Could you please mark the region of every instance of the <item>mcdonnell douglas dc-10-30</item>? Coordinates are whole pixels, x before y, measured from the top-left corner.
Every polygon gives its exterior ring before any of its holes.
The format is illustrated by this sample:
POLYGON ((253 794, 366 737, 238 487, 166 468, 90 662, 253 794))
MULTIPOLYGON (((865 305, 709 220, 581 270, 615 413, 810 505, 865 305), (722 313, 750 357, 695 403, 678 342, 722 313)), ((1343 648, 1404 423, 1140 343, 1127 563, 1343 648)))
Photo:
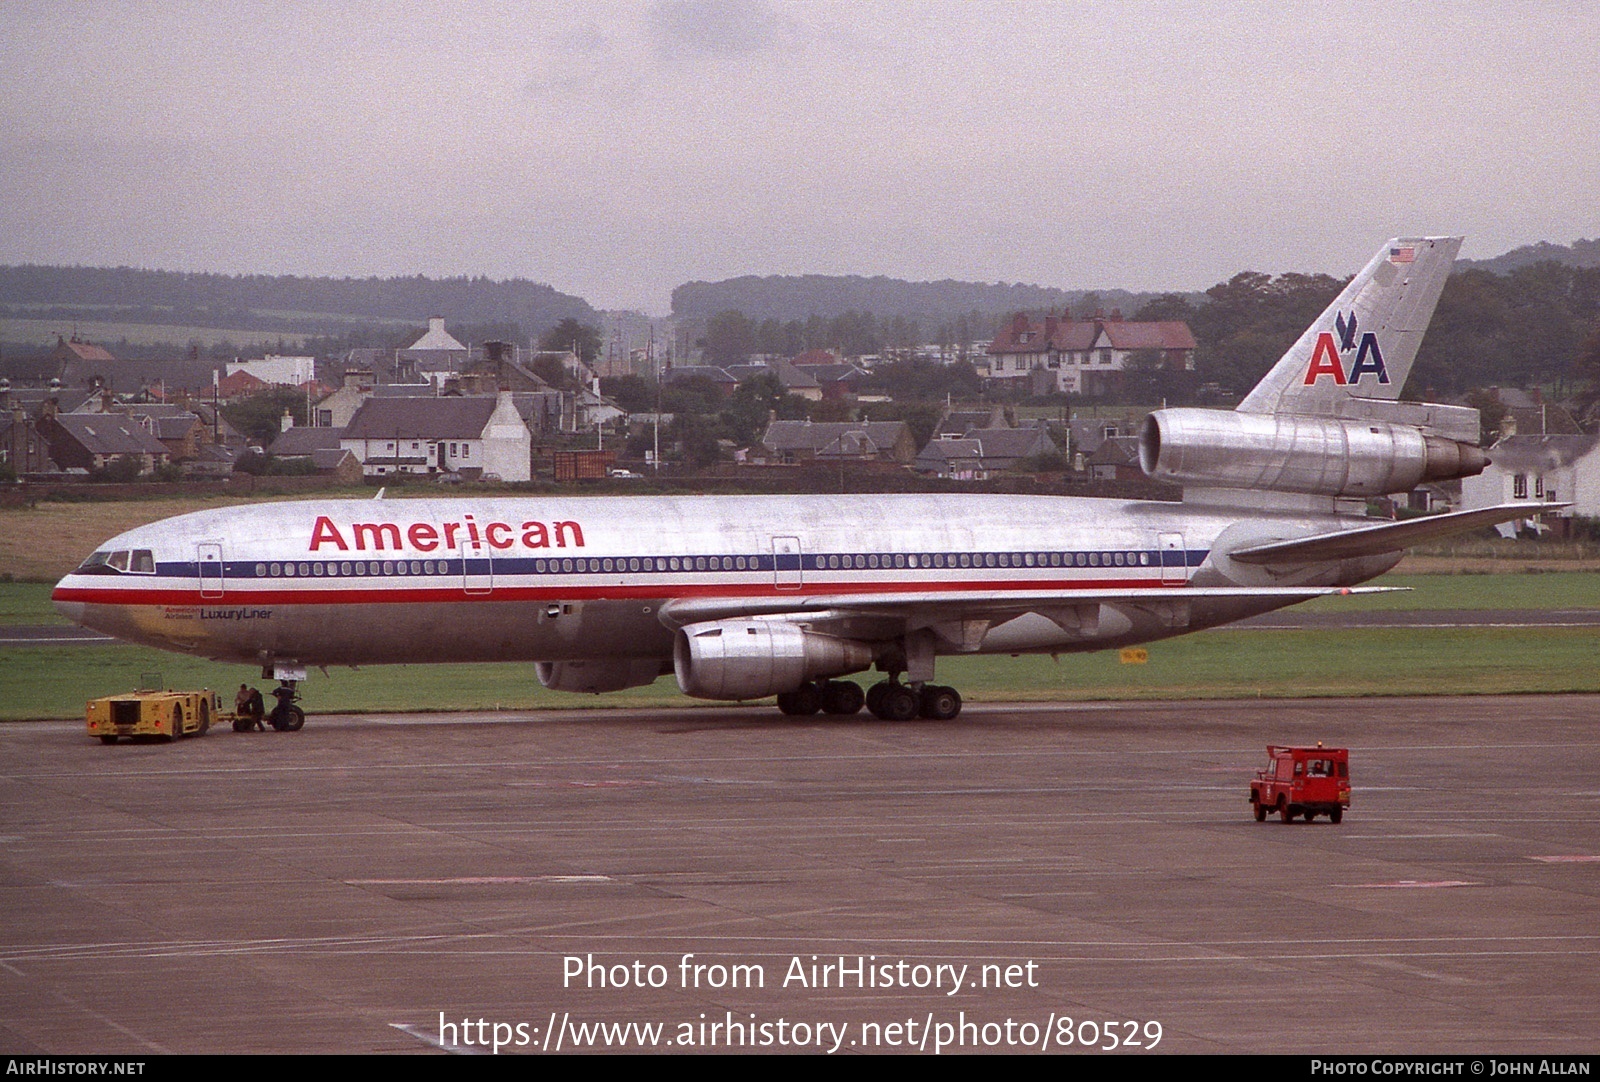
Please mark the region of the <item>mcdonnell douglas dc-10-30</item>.
POLYGON ((881 719, 952 718, 962 709, 958 691, 934 682, 937 658, 954 654, 1058 653, 1123 647, 1208 628, 1349 588, 1392 569, 1408 545, 1461 530, 1525 517, 1545 506, 1526 503, 1399 521, 1366 519, 1367 499, 1483 471, 1477 410, 1398 400, 1461 238, 1401 238, 1387 242, 1234 411, 1171 407, 1150 414, 1139 436, 1140 463, 1150 477, 1183 485, 1182 502, 992 495, 868 495, 753 497, 479 498, 295 501, 195 512, 129 531, 109 541, 55 587, 54 604, 75 622, 122 639, 218 660, 257 663, 290 691, 308 666, 467 661, 533 662, 544 687, 598 693, 648 684, 671 672, 686 695, 712 700, 775 698, 785 714, 855 714, 864 704, 881 719), (867 690, 841 677, 875 668, 886 676, 867 690))

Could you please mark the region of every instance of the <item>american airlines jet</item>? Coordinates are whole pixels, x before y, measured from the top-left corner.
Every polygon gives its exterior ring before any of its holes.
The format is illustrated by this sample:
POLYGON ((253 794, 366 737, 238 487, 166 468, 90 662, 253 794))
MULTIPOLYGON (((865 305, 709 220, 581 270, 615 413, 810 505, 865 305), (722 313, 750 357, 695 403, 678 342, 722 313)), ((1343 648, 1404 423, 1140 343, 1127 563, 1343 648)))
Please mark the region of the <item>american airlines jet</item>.
POLYGON ((189 513, 112 538, 55 588, 54 604, 77 623, 131 641, 223 661, 258 664, 291 691, 308 666, 465 661, 533 662, 546 688, 599 693, 648 684, 672 672, 684 694, 710 700, 776 699, 785 714, 872 712, 883 719, 952 718, 962 709, 958 690, 934 682, 941 655, 1095 651, 1185 634, 1349 588, 1393 568, 1408 545, 1468 528, 1524 517, 1540 508, 1526 503, 1397 522, 1365 519, 1366 499, 1482 472, 1476 410, 1398 400, 1461 238, 1400 238, 1385 245, 1234 411, 1176 408, 1150 414, 1140 436, 1141 465, 1151 477, 1184 485, 1182 502, 990 495, 579 498, 562 496, 285 502, 189 513), (885 676, 868 690, 841 677, 875 668, 885 676))

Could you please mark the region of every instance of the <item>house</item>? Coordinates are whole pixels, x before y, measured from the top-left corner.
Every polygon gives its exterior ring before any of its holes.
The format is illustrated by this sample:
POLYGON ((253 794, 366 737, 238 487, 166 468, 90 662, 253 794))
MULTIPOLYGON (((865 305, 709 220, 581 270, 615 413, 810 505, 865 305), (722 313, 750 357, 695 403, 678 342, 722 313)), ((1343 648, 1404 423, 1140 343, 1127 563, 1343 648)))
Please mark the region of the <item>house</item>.
POLYGON ((116 361, 114 356, 102 347, 82 340, 75 335, 69 339, 59 336, 56 348, 51 352, 49 360, 54 366, 58 374, 63 374, 68 364, 83 363, 98 365, 116 361))
POLYGON ((212 442, 212 434, 196 413, 179 405, 162 403, 144 403, 126 406, 128 415, 137 421, 168 450, 171 460, 181 462, 197 458, 202 446, 212 442))
POLYGON ((1084 464, 1092 481, 1107 481, 1140 480, 1146 477, 1141 465, 1139 455, 1139 439, 1135 436, 1113 436, 1103 440, 1095 450, 1086 456, 1084 464))
POLYGON ((809 401, 820 401, 824 397, 822 386, 814 374, 815 368, 801 368, 787 361, 781 360, 766 364, 744 364, 727 366, 725 371, 741 385, 753 379, 769 375, 777 380, 784 393, 797 396, 809 401))
POLYGON ((1059 448, 1043 427, 972 428, 962 436, 931 439, 916 458, 915 467, 918 471, 948 478, 982 480, 996 473, 1017 469, 1030 459, 1059 453, 1059 448))
POLYGON ((868 373, 853 364, 847 363, 812 365, 796 369, 810 376, 818 385, 822 400, 849 400, 855 398, 860 388, 869 378, 868 373))
MULTIPOLYGON (((361 405, 372 396, 376 381, 372 370, 351 369, 344 372, 342 385, 327 396, 314 404, 310 419, 312 425, 319 428, 342 430, 348 425, 361 405)), ((432 393, 431 384, 428 393, 432 393)))
POLYGON ((494 477, 506 481, 525 481, 531 478, 531 433, 507 391, 494 396, 468 397, 372 397, 360 407, 339 442, 362 463, 364 474, 370 477, 402 472, 420 474, 458 472, 469 477, 494 477))
POLYGON ((224 379, 244 371, 267 385, 300 387, 315 380, 315 358, 310 356, 289 356, 268 354, 261 359, 227 362, 224 379))
POLYGON ((345 430, 323 427, 296 426, 283 431, 268 448, 268 453, 279 460, 309 462, 318 474, 335 476, 344 483, 358 483, 364 475, 362 464, 353 453, 343 447, 342 442, 345 430))
POLYGON ((915 439, 905 422, 824 422, 776 420, 770 422, 759 448, 752 448, 747 460, 756 463, 789 465, 813 461, 875 461, 908 464, 914 460, 916 453, 915 439))
POLYGON ((1165 369, 1192 370, 1197 343, 1188 325, 1181 321, 1125 321, 1115 309, 1110 316, 1081 320, 1048 316, 1037 322, 1025 313, 1016 313, 987 347, 990 380, 1027 387, 1035 393, 1054 391, 1071 394, 1100 395, 1114 388, 1136 353, 1148 356, 1165 369))
POLYGON ((1600 435, 1518 435, 1500 439, 1487 452, 1491 462, 1479 476, 1462 478, 1461 509, 1471 510, 1520 501, 1569 503, 1571 507, 1542 515, 1545 525, 1553 525, 1559 534, 1566 535, 1573 517, 1600 518, 1600 435))
POLYGON ((101 470, 117 459, 131 458, 139 463, 139 474, 145 474, 169 460, 169 451, 134 418, 118 413, 56 414, 51 411, 37 421, 38 432, 48 445, 50 457, 64 470, 101 470))
POLYGON ((48 443, 38 430, 37 423, 24 409, 18 407, 0 413, 0 466, 6 467, 13 476, 59 472, 59 466, 51 459, 48 443))
POLYGON ((930 437, 935 440, 963 438, 972 429, 982 428, 987 429, 1004 427, 1008 424, 1003 407, 995 407, 985 410, 968 410, 946 409, 943 416, 930 437))
POLYGON ((135 360, 75 358, 65 365, 60 378, 63 386, 99 390, 122 396, 138 395, 150 401, 171 401, 179 397, 210 397, 219 367, 213 361, 195 359, 171 360, 135 360))
POLYGON ((398 361, 413 363, 415 373, 438 385, 450 378, 457 377, 466 369, 469 358, 469 348, 447 333, 443 316, 431 316, 428 322, 428 328, 412 345, 398 352, 398 361))

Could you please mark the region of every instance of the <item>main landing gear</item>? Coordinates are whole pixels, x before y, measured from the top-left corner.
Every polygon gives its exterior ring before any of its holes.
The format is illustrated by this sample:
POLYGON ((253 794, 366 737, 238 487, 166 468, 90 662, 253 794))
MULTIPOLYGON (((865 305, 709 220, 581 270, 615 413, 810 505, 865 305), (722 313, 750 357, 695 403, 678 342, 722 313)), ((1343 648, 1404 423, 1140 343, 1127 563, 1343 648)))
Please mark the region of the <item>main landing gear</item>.
POLYGON ((809 716, 820 712, 834 716, 855 715, 864 705, 875 716, 883 720, 908 721, 919 717, 934 720, 950 720, 959 715, 962 707, 961 695, 952 687, 924 684, 919 687, 899 683, 895 678, 877 683, 863 693, 859 685, 851 681, 818 681, 805 684, 794 691, 777 695, 777 704, 783 714, 793 716, 809 716))

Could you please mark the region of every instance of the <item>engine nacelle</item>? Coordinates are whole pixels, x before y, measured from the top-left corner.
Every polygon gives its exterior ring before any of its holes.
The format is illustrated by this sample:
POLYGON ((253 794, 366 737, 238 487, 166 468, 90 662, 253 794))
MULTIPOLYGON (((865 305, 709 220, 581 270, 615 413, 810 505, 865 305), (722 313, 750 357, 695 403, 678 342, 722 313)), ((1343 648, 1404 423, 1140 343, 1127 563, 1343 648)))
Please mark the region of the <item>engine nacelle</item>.
POLYGON ((792 691, 810 680, 837 676, 870 668, 874 654, 867 644, 812 632, 782 620, 733 619, 692 624, 679 629, 675 642, 674 665, 679 687, 686 695, 713 700, 746 700, 792 691))
POLYGON ((1154 479, 1173 483, 1337 496, 1375 496, 1406 491, 1422 483, 1480 474, 1490 460, 1474 445, 1427 434, 1415 426, 1375 420, 1358 420, 1287 414, 1259 414, 1188 408, 1159 410, 1146 417, 1139 439, 1140 465, 1154 479))
POLYGON ((609 660, 583 660, 537 663, 535 667, 539 681, 547 689, 562 691, 599 694, 652 683, 665 671, 659 659, 635 659, 609 660))

